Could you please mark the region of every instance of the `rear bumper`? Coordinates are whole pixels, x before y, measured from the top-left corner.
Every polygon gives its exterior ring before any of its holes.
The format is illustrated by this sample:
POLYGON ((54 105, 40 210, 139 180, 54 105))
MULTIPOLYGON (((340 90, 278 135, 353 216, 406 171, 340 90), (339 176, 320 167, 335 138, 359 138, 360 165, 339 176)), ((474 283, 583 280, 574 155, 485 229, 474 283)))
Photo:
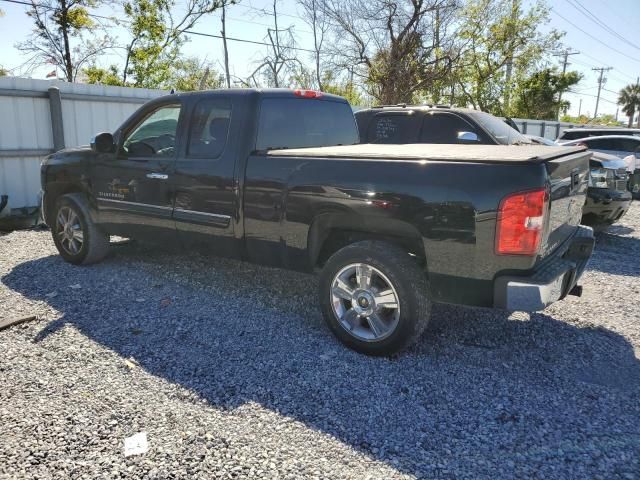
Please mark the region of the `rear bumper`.
POLYGON ((609 225, 620 219, 626 213, 630 206, 632 201, 632 197, 631 192, 600 188, 589 188, 587 192, 587 197, 583 212, 582 223, 592 226, 603 225, 609 225))
POLYGON ((551 304, 564 298, 577 284, 586 267, 593 250, 594 242, 593 230, 588 227, 580 226, 574 236, 569 240, 552 255, 541 262, 533 273, 527 276, 501 276, 496 278, 494 284, 494 307, 511 310, 526 311, 537 311, 542 310, 551 304))

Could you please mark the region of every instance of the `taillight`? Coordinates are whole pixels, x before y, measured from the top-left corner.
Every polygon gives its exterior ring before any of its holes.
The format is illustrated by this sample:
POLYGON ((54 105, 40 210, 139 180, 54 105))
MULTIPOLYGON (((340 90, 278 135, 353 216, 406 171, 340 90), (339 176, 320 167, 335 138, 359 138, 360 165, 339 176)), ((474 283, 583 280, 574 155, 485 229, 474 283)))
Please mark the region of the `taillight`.
POLYGON ((323 93, 319 91, 311 90, 299 89, 295 89, 294 91, 294 95, 305 98, 321 98, 323 95, 323 93))
POLYGON ((532 256, 537 254, 542 238, 549 195, 547 189, 540 189, 531 191, 510 194, 501 201, 498 212, 496 235, 496 253, 500 255, 525 255, 532 256))

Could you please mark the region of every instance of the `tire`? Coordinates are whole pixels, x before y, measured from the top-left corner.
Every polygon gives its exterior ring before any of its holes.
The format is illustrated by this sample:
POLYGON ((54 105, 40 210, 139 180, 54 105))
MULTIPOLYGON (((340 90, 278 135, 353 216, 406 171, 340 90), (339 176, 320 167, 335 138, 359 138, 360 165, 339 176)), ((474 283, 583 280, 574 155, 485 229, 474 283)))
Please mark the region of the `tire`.
POLYGON ((320 304, 325 321, 338 339, 351 349, 367 355, 386 356, 396 354, 416 342, 426 327, 430 316, 431 306, 427 279, 425 273, 407 253, 393 245, 376 241, 361 241, 342 248, 329 258, 320 274, 319 285, 320 304))
POLYGON ((104 232, 92 221, 88 212, 86 198, 81 194, 73 193, 64 195, 57 199, 51 221, 51 230, 54 242, 60 254, 65 261, 77 265, 87 265, 101 261, 109 253, 109 236, 104 232))

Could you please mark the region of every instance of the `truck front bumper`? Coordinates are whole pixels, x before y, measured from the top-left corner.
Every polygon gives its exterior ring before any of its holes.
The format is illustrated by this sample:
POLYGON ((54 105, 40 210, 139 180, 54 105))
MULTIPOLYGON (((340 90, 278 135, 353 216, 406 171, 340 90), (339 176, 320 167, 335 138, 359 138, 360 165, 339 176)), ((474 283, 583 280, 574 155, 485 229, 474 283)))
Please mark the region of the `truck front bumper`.
POLYGON ((500 276, 495 279, 494 286, 494 307, 503 309, 523 311, 538 311, 563 298, 574 288, 585 269, 594 247, 594 237, 592 228, 579 226, 576 234, 553 254, 542 261, 529 276, 500 276))

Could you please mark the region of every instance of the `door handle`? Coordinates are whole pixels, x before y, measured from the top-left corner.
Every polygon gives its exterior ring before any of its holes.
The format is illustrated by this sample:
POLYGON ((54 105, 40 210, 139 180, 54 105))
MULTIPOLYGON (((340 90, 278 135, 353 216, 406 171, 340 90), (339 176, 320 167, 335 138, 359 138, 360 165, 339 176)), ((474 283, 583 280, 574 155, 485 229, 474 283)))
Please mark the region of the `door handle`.
POLYGON ((168 179, 168 175, 167 174, 155 173, 149 173, 145 175, 147 176, 145 177, 152 179, 166 180, 168 179))

